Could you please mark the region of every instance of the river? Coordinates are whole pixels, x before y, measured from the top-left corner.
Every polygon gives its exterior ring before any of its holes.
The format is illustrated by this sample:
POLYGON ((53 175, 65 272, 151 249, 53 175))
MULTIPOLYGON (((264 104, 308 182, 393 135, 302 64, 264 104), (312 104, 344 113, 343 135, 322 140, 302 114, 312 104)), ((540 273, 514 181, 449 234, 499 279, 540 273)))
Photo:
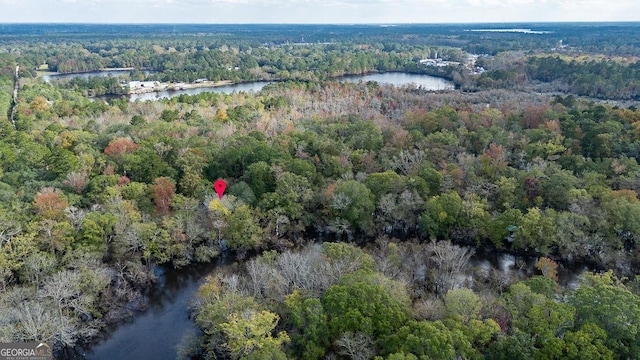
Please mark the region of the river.
MULTIPOLYGON (((349 82, 361 82, 375 81, 381 83, 397 86, 401 86, 409 84, 414 84, 427 90, 450 90, 454 89, 454 84, 445 79, 427 75, 421 75, 395 72, 393 73, 382 73, 354 76, 342 77, 337 80, 349 82)), ((133 94, 129 95, 129 101, 133 102, 137 101, 158 100, 164 98, 170 98, 184 94, 191 95, 195 95, 204 92, 227 93, 238 92, 258 92, 265 86, 272 82, 262 81, 240 83, 214 87, 205 87, 189 89, 154 92, 139 94, 133 94)))
POLYGON ((177 347, 185 336, 198 330, 188 315, 189 302, 207 275, 220 266, 226 266, 223 259, 214 264, 202 264, 194 265, 178 270, 162 268, 156 268, 157 281, 147 293, 149 307, 125 322, 112 325, 103 330, 97 340, 88 348, 77 349, 77 357, 81 358, 98 360, 127 359, 174 359, 177 355, 177 347))
MULTIPOLYGON (((127 322, 113 325, 104 330, 96 343, 88 349, 78 349, 78 358, 99 360, 120 359, 175 359, 178 353, 177 347, 186 336, 193 332, 197 332, 197 328, 188 315, 189 302, 207 275, 220 266, 227 266, 228 261, 221 260, 216 264, 196 265, 180 270, 170 270, 158 269, 157 273, 158 279, 148 294, 149 308, 139 313, 127 322)), ((471 258, 470 265, 474 270, 464 279, 471 283, 473 279, 471 273, 494 271, 504 274, 505 278, 525 275, 530 276, 535 273, 535 258, 521 258, 508 254, 478 252, 471 258)), ((569 268, 561 266, 558 270, 558 279, 561 286, 576 289, 580 276, 589 269, 583 265, 569 268)))
MULTIPOLYGON (((188 318, 188 303, 204 279, 218 265, 194 266, 180 270, 158 270, 158 280, 149 293, 149 308, 145 311, 141 312, 125 323, 114 325, 106 329, 96 343, 87 349, 78 349, 79 356, 88 359, 174 359, 177 355, 177 347, 185 335, 197 330, 194 323, 188 318)), ((412 84, 431 90, 453 89, 453 84, 446 80, 430 76, 399 73, 385 73, 341 78, 341 81, 357 82, 375 81, 396 86, 412 84)), ((130 101, 144 101, 176 96, 183 94, 195 94, 206 91, 225 93, 244 91, 259 91, 269 82, 251 82, 211 88, 202 88, 131 95, 130 101)), ((512 255, 502 255, 482 256, 476 255, 472 266, 490 269, 494 268, 509 273, 517 271, 514 267, 516 262, 512 255)), ((564 279, 566 283, 573 282, 583 270, 577 272, 569 272, 564 279)))

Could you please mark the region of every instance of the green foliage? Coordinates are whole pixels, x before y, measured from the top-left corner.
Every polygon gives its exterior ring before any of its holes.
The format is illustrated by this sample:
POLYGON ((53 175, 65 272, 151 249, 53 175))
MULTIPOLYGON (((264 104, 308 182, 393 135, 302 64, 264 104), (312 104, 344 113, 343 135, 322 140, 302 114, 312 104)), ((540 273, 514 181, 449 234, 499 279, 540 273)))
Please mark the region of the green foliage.
POLYGON ((402 185, 402 178, 398 174, 393 171, 385 171, 387 172, 369 174, 365 180, 364 184, 367 186, 376 197, 379 200, 382 195, 390 193, 399 193, 402 185))
POLYGON ((614 353, 605 346, 607 335, 604 330, 592 323, 587 323, 581 327, 577 332, 567 332, 564 338, 566 345, 564 356, 568 359, 574 359, 576 360, 588 358, 597 359, 614 359, 614 353))
POLYGON ((224 289, 220 278, 211 277, 207 277, 205 284, 198 291, 197 297, 201 304, 195 318, 196 324, 204 331, 205 335, 203 340, 205 351, 209 357, 215 357, 215 353, 225 349, 224 344, 226 340, 225 336, 222 330, 222 324, 227 323, 232 314, 241 314, 248 311, 252 314, 259 314, 260 307, 253 298, 248 297, 235 292, 224 289))
POLYGON ((348 263, 353 272, 360 270, 373 270, 376 261, 368 254, 361 249, 361 248, 351 244, 343 243, 338 243, 326 242, 322 244, 322 251, 330 263, 348 263))
MULTIPOLYGON (((14 340, 26 328, 17 317, 38 314, 48 318, 37 327, 38 336, 71 346, 80 333, 90 337, 107 311, 145 291, 155 265, 170 262, 176 267, 195 261, 209 262, 227 247, 239 258, 260 250, 285 251, 265 253, 249 278, 244 274, 204 285, 193 315, 203 332, 203 357, 284 358, 285 336, 274 335, 275 328, 291 333, 290 355, 301 358, 385 356, 394 359, 441 358, 632 358, 638 353, 640 313, 637 290, 609 273, 588 276, 577 290, 562 290, 550 279, 537 276, 512 285, 505 294, 495 294, 511 282, 497 272, 475 282, 484 295, 460 288, 443 294, 444 313, 430 302, 431 292, 469 273, 456 270, 457 262, 443 260, 435 267, 435 250, 411 242, 417 236, 529 255, 548 255, 561 264, 584 261, 615 269, 624 277, 638 273, 640 110, 602 103, 576 96, 633 100, 638 94, 638 42, 634 26, 626 25, 614 28, 559 26, 551 36, 462 32, 454 27, 332 28, 329 33, 315 32, 309 44, 295 45, 298 35, 268 27, 241 33, 233 27, 217 32, 158 34, 146 40, 139 34, 50 33, 45 39, 22 33, 0 37, 0 335, 14 340), (192 82, 199 78, 235 81, 274 80, 260 92, 224 94, 206 92, 150 102, 129 103, 125 97, 104 102, 85 95, 125 94, 127 80, 192 82), (375 71, 404 71, 450 77, 463 92, 433 92, 419 88, 333 81, 333 77, 375 71), (127 76, 43 82, 34 70, 44 63, 51 71, 84 71, 107 67, 135 67, 127 76), (467 52, 492 55, 475 59, 487 72, 470 76, 462 66, 430 67, 419 63, 424 59, 467 60, 467 52), (327 243, 299 255, 284 250, 303 245, 317 234, 344 235, 363 246, 327 243), (230 186, 221 202, 212 194, 211 181, 225 178, 230 186), (21 69, 13 122, 9 120, 16 62, 21 69), (387 247, 368 244, 390 234, 413 243, 395 242, 387 247), (573 93, 551 98, 539 92, 568 90, 573 93), (55 284, 72 295, 52 296, 55 284), (564 38, 569 47, 557 47, 555 37, 564 38)), ((554 274, 547 261, 538 267, 549 278, 554 274)))
POLYGON ((262 245, 262 230, 255 220, 252 209, 245 205, 241 205, 233 210, 228 217, 228 225, 225 229, 225 234, 229 248, 240 253, 257 248, 262 245))
POLYGON ((553 280, 547 277, 543 276, 534 276, 522 282, 527 286, 535 293, 543 295, 549 299, 553 299, 556 294, 558 290, 558 284, 553 280))
POLYGON ((155 149, 153 149, 151 144, 147 144, 130 154, 126 154, 122 156, 123 162, 122 166, 124 170, 131 179, 131 180, 149 184, 153 182, 154 179, 161 177, 175 178, 176 170, 169 165, 158 153, 155 149))
POLYGON ((281 332, 274 338, 271 333, 279 320, 278 315, 267 311, 258 312, 250 310, 243 311, 243 312, 230 314, 226 322, 220 325, 222 331, 226 337, 226 341, 224 345, 229 351, 234 359, 257 358, 264 358, 279 359, 286 358, 280 347, 290 339, 285 332, 281 332), (259 354, 252 354, 258 350, 259 354))
POLYGON ((601 274, 586 274, 585 278, 580 287, 570 294, 569 302, 576 308, 576 320, 578 324, 594 324, 603 329, 608 337, 606 343, 608 348, 613 351, 616 356, 621 357, 633 356, 638 353, 640 341, 640 297, 629 290, 612 272, 608 272, 601 274))
POLYGON ((420 227, 424 235, 438 239, 444 239, 449 238, 452 230, 457 227, 463 225, 466 220, 463 213, 462 200, 457 192, 450 192, 441 195, 437 195, 429 199, 425 205, 426 209, 420 220, 420 227))
POLYGON ((463 288, 461 289, 453 289, 448 291, 444 300, 448 317, 459 318, 464 323, 468 323, 472 320, 479 318, 482 305, 480 299, 472 290, 463 288))
POLYGON ((534 359, 535 350, 532 337, 524 332, 517 332, 511 336, 503 335, 498 336, 495 342, 489 348, 486 358, 494 360, 510 360, 512 359, 517 360, 534 359))
POLYGON ((374 196, 370 190, 364 185, 352 180, 348 180, 337 185, 330 201, 329 207, 335 215, 349 222, 353 229, 360 230, 364 232, 369 232, 372 219, 372 214, 375 208, 374 196))
POLYGON ((341 279, 340 283, 327 289, 321 300, 327 315, 330 338, 337 339, 339 335, 348 332, 361 332, 372 336, 377 339, 391 334, 409 320, 409 299, 403 287, 398 288, 398 284, 381 276, 370 275, 364 271, 341 279))
POLYGON ((547 254, 550 248, 556 241, 555 237, 557 233, 553 221, 555 214, 552 210, 542 211, 535 207, 528 209, 527 213, 523 216, 520 222, 516 224, 517 228, 514 235, 513 246, 520 249, 536 251, 536 253, 547 254))
POLYGON ((260 161, 249 165, 243 175, 244 180, 250 187, 256 198, 260 199, 264 193, 275 191, 276 180, 274 173, 270 166, 264 161, 260 161))
POLYGON ((303 299, 299 291, 295 291, 286 297, 285 302, 287 309, 291 314, 291 320, 293 325, 292 338, 292 343, 295 350, 296 358, 305 359, 321 359, 325 354, 325 350, 329 344, 329 329, 327 323, 327 316, 319 299, 315 298, 303 299))
POLYGON ((285 216, 288 221, 295 221, 303 219, 306 215, 306 211, 310 206, 311 201, 313 197, 313 192, 308 179, 302 176, 287 172, 284 172, 278 176, 275 184, 275 188, 273 192, 265 194, 260 204, 262 208, 274 214, 274 216, 285 216))
POLYGON ((420 359, 455 359, 456 357, 452 336, 446 327, 439 321, 434 322, 422 321, 411 321, 406 325, 401 327, 393 334, 385 338, 383 345, 383 354, 392 354, 396 353, 411 354, 420 359))
POLYGON ((111 214, 101 214, 97 212, 90 212, 84 219, 82 223, 78 241, 76 243, 77 245, 82 246, 94 251, 105 252, 107 248, 108 235, 112 233, 114 224, 115 226, 117 219, 111 214))

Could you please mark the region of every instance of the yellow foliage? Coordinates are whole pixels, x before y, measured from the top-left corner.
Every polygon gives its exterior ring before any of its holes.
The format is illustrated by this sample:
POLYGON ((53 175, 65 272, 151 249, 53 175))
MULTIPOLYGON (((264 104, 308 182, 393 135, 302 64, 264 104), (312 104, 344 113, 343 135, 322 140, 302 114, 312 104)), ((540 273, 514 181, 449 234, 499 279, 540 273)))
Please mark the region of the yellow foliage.
POLYGON ((221 214, 225 216, 229 216, 230 215, 230 211, 225 207, 219 199, 215 199, 210 202, 208 206, 209 210, 214 212, 219 215, 221 214))
POLYGON ((215 300, 219 299, 222 290, 221 279, 215 276, 210 275, 205 278, 206 282, 198 289, 197 297, 201 300, 207 303, 211 302, 215 300))
POLYGON ((546 257, 542 257, 536 262, 535 267, 542 272, 543 276, 544 276, 556 282, 558 281, 557 272, 558 264, 554 261, 546 257))
POLYGON ((219 108, 216 113, 216 115, 215 117, 217 121, 222 122, 226 122, 228 119, 228 115, 225 109, 221 108, 219 108))
POLYGON ((68 149, 72 147, 76 142, 77 140, 75 134, 67 130, 65 130, 59 135, 60 137, 60 146, 63 148, 68 149))

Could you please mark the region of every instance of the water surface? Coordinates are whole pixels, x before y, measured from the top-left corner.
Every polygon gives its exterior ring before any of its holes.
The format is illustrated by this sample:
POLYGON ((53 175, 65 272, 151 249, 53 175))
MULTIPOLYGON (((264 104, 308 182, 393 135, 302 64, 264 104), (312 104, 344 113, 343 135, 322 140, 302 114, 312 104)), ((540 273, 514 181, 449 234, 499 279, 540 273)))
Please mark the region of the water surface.
POLYGON ((99 341, 88 349, 80 350, 82 356, 87 359, 101 360, 130 359, 175 359, 177 355, 177 347, 185 335, 197 331, 195 324, 189 317, 188 309, 190 300, 204 281, 205 277, 217 267, 225 265, 221 262, 217 264, 198 264, 180 270, 160 268, 156 270, 157 281, 150 291, 148 298, 149 308, 136 314, 133 318, 126 322, 113 325, 102 331, 99 341))
POLYGON ((455 87, 452 82, 443 78, 427 75, 403 73, 401 72, 390 72, 386 73, 380 73, 357 76, 348 76, 341 79, 348 82, 363 82, 374 81, 380 83, 388 84, 396 86, 401 86, 413 84, 426 90, 453 90, 455 87))
POLYGON ((228 94, 235 92, 258 92, 265 86, 272 82, 262 81, 255 82, 241 83, 221 86, 206 87, 178 90, 170 90, 138 94, 129 94, 129 101, 133 102, 138 101, 150 101, 162 99, 168 99, 185 94, 188 95, 196 95, 205 92, 210 92, 228 94))

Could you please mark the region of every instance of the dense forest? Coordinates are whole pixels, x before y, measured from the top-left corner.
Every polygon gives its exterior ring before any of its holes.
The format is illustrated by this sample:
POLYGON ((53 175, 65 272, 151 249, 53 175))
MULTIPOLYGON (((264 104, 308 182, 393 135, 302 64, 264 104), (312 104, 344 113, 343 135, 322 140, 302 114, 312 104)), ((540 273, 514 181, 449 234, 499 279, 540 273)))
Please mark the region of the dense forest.
POLYGON ((16 25, 0 31, 0 341, 44 341, 53 345, 59 358, 69 357, 74 347, 91 339, 109 323, 118 322, 144 308, 146 290, 153 286, 155 267, 180 268, 224 258, 237 262, 208 276, 188 310, 201 331, 181 346, 182 358, 281 359, 532 359, 637 359, 640 349, 640 109, 639 32, 634 24, 608 24, 592 27, 545 24, 542 34, 468 32, 462 25, 377 27, 281 26, 160 27, 68 25, 63 32, 53 25, 16 25), (271 80, 260 92, 202 93, 152 101, 128 102, 126 82, 136 80, 191 83, 202 78, 235 82, 271 80), (440 91, 370 82, 343 82, 340 76, 390 71, 437 75, 454 81, 457 90, 440 91), (471 256, 476 253, 507 253, 535 262, 535 271, 515 275, 471 265, 471 256), (42 74, 92 71, 106 68, 134 68, 127 76, 44 81, 42 74), (575 287, 563 286, 557 272, 577 264, 590 267, 575 287), (214 193, 212 183, 223 178, 229 186, 221 199, 214 193), (13 102, 14 74, 19 63, 18 96, 13 102), (432 60, 444 66, 426 66, 422 60, 432 60), (112 95, 108 101, 87 95, 112 95))

